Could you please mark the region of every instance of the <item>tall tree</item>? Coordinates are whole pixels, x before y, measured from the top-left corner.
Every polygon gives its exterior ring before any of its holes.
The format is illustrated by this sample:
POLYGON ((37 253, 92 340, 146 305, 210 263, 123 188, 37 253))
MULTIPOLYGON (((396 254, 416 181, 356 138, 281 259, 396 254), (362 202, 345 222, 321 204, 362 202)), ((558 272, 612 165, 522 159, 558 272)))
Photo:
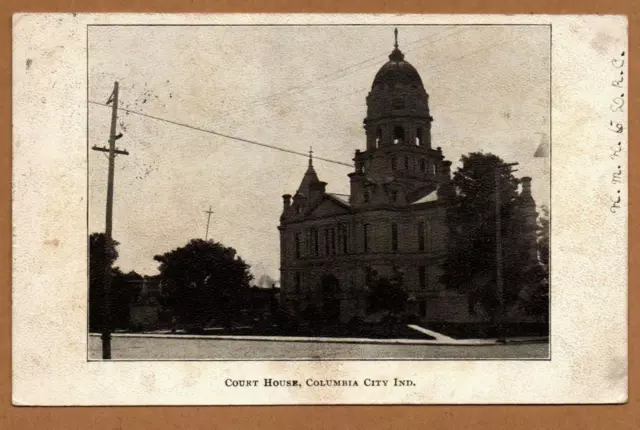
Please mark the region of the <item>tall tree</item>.
POLYGON ((99 331, 102 327, 104 320, 103 306, 104 302, 104 279, 106 267, 111 267, 118 257, 117 247, 118 242, 114 240, 108 250, 105 249, 105 233, 92 233, 89 237, 89 327, 91 331, 99 331))
MULTIPOLYGON (((493 316, 499 303, 496 287, 496 233, 497 229, 496 204, 496 192, 500 197, 500 213, 502 229, 502 243, 512 242, 508 236, 522 232, 524 221, 518 208, 518 182, 500 157, 489 153, 471 153, 461 157, 462 166, 454 173, 452 181, 456 192, 454 202, 447 210, 447 223, 449 231, 449 239, 446 259, 444 264, 442 281, 450 288, 455 289, 467 294, 470 310, 474 312, 478 304, 493 316)), ((517 297, 521 279, 527 269, 524 265, 525 248, 515 249, 511 246, 505 248, 503 255, 503 265, 504 295, 505 303, 512 303, 517 297)))
POLYGON ((163 282, 163 291, 166 305, 172 309, 175 316, 183 323, 190 323, 202 326, 213 318, 219 319, 224 325, 229 325, 235 312, 239 308, 253 277, 250 272, 250 266, 237 254, 236 250, 211 240, 193 239, 188 244, 161 255, 157 255, 153 258, 160 263, 160 275, 163 282))
POLYGON ((548 322, 549 308, 549 212, 547 206, 542 206, 540 215, 538 219, 537 241, 538 245, 538 258, 537 262, 528 275, 529 281, 521 295, 520 300, 520 306, 530 315, 541 317, 548 322))

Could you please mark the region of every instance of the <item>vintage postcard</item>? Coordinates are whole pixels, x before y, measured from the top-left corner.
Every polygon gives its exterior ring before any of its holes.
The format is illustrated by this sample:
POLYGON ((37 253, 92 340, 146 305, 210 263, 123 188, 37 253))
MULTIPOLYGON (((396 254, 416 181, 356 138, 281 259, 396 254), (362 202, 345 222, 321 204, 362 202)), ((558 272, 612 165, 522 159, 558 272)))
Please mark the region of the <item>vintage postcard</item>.
POLYGON ((621 403, 627 399, 627 19, 621 16, 24 14, 14 16, 13 89, 14 126, 13 203, 13 401, 19 405, 138 405, 529 403, 621 403))

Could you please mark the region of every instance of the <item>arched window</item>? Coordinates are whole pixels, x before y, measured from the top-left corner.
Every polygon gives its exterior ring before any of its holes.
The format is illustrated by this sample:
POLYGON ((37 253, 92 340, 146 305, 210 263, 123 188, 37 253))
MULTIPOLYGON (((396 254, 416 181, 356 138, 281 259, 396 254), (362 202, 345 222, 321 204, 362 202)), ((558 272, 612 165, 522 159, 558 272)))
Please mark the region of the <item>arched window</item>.
POLYGON ((423 130, 422 128, 418 128, 416 131, 416 146, 420 146, 423 144, 424 134, 423 130))
POLYGON ((382 131, 380 127, 378 127, 376 131, 375 146, 377 148, 379 148, 382 135, 382 131))
POLYGON ((394 172, 397 168, 397 162, 396 157, 392 157, 391 160, 391 167, 394 172))
POLYGON ((394 127, 394 136, 393 143, 395 144, 399 144, 404 142, 405 134, 403 127, 399 126, 395 126, 397 127, 394 127))

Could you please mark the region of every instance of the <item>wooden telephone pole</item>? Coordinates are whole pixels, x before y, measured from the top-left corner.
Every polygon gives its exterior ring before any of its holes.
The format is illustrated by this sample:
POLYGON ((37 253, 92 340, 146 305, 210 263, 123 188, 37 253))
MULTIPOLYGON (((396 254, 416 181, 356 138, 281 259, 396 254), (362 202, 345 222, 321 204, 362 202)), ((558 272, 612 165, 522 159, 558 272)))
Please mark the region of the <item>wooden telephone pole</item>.
MULTIPOLYGON (((115 157, 118 155, 129 155, 127 151, 116 148, 115 142, 122 137, 122 133, 116 134, 116 130, 118 103, 118 95, 119 89, 118 82, 115 82, 113 91, 107 103, 112 103, 112 108, 111 123, 108 147, 99 147, 94 145, 92 149, 98 151, 107 153, 108 159, 108 172, 105 227, 105 257, 108 262, 114 250, 112 235, 112 217, 113 207, 114 177, 115 157)), ((102 355, 103 359, 111 359, 111 333, 112 329, 111 308, 111 283, 112 277, 110 261, 105 267, 103 287, 103 323, 101 339, 102 339, 102 355)))
POLYGON ((501 176, 504 171, 511 173, 517 171, 510 169, 519 163, 510 163, 499 166, 494 169, 495 183, 495 205, 496 227, 496 293, 498 300, 498 310, 497 321, 499 329, 498 336, 500 340, 504 340, 503 321, 505 312, 503 274, 503 260, 502 237, 501 200, 500 194, 502 186, 501 176))

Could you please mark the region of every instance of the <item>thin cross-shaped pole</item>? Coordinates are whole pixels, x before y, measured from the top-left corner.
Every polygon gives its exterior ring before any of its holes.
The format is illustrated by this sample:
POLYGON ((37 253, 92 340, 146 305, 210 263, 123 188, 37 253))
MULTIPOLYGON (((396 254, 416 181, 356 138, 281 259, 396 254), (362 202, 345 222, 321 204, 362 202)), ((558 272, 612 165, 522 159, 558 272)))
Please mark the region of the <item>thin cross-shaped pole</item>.
POLYGON ((213 213, 211 206, 210 206, 209 210, 204 212, 208 214, 208 216, 206 230, 205 236, 205 240, 208 240, 208 233, 209 229, 210 221, 211 216, 213 213))

